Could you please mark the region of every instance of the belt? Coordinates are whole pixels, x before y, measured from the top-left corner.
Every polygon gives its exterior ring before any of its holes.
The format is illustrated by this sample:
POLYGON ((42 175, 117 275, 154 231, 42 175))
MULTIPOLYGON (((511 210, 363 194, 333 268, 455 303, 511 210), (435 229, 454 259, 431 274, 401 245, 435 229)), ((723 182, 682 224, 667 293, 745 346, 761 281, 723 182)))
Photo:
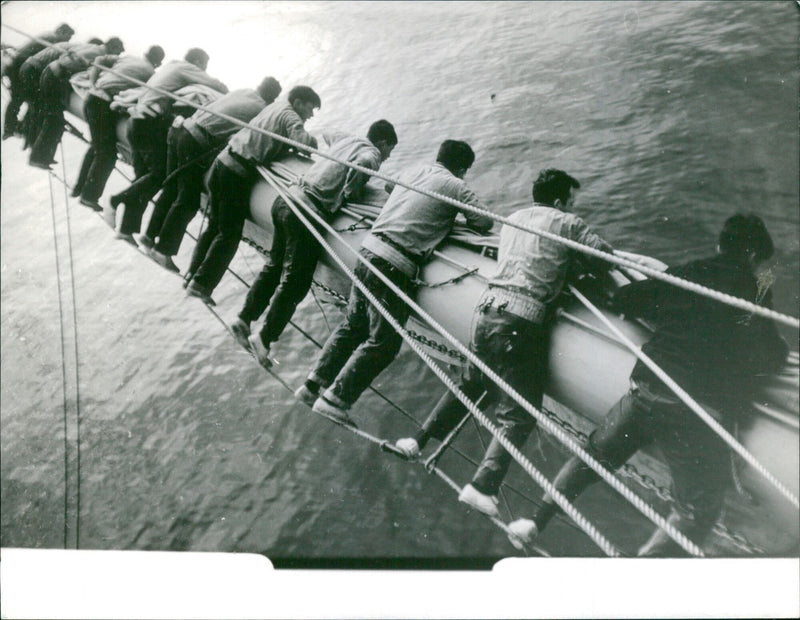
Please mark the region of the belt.
POLYGON ((389 241, 385 236, 378 234, 368 234, 361 243, 361 247, 371 252, 389 262, 405 274, 412 278, 416 277, 419 268, 420 260, 399 247, 396 243, 389 241))
POLYGON ((543 323, 547 316, 548 305, 530 296, 504 288, 490 286, 484 292, 478 302, 476 308, 482 311, 493 308, 499 313, 507 312, 533 323, 543 323))
POLYGON ((244 168, 249 171, 253 171, 257 165, 251 160, 247 159, 236 153, 229 147, 228 147, 227 151, 229 155, 233 160, 244 168))
POLYGON ((410 252, 404 247, 383 233, 375 233, 375 236, 394 248, 418 266, 422 264, 423 260, 422 256, 410 252))

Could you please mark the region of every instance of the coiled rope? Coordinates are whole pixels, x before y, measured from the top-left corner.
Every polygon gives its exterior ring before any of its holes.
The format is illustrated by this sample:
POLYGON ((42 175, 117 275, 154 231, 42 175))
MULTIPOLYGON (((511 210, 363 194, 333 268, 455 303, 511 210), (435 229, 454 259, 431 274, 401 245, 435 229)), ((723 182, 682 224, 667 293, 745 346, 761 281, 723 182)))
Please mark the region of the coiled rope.
MULTIPOLYGON (((346 161, 315 148, 262 128, 252 126, 226 114, 211 110, 206 106, 195 103, 174 94, 93 62, 92 66, 160 94, 189 107, 206 112, 228 121, 241 128, 246 128, 294 147, 303 152, 313 153, 362 173, 422 194, 455 207, 488 217, 505 225, 561 243, 572 249, 622 267, 633 269, 649 276, 709 298, 763 317, 769 318, 793 328, 800 329, 800 319, 773 310, 748 301, 663 272, 638 262, 596 249, 559 236, 552 233, 513 222, 508 218, 479 207, 467 204, 441 194, 413 186, 383 173, 346 161)), ((1 24, 13 31, 51 47, 53 45, 6 24, 1 24)))

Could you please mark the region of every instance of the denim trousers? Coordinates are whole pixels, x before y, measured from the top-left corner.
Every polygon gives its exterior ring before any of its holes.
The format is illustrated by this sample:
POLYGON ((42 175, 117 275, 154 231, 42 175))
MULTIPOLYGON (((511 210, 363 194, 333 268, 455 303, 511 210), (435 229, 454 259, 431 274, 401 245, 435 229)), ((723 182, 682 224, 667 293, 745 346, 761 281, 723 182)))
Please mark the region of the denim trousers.
MULTIPOLYGON (((535 323, 489 305, 476 308, 473 318, 470 349, 480 359, 536 408, 541 408, 542 398, 548 363, 548 325, 535 323)), ((502 435, 518 448, 522 446, 535 426, 535 419, 473 364, 469 363, 458 381, 458 387, 473 403, 486 391, 485 396, 478 406, 481 410, 494 411, 502 435)), ((497 493, 513 458, 497 439, 493 438, 472 480, 473 486, 484 494, 493 495, 497 493)), ((442 441, 467 413, 467 409, 449 389, 442 397, 424 424, 418 440, 422 445, 432 436, 442 441)))
POLYGON ((273 227, 272 247, 261 271, 249 290, 239 318, 249 324, 267 310, 265 321, 260 333, 266 347, 278 339, 295 312, 296 307, 308 292, 322 248, 312 234, 294 213, 281 196, 277 196, 271 207, 273 227))
POLYGON ((38 108, 39 114, 36 127, 36 137, 31 148, 30 161, 48 165, 53 159, 64 130, 64 110, 66 101, 69 95, 70 85, 68 79, 64 79, 55 75, 48 67, 41 74, 38 101, 38 108))
POLYGON ((111 110, 109 102, 97 96, 89 95, 85 101, 83 111, 91 134, 91 144, 84 156, 79 175, 74 189, 85 200, 96 203, 102 195, 103 191, 116 163, 117 154, 116 149, 117 140, 116 131, 116 126, 119 116, 111 110))
POLYGON ((201 146, 191 134, 182 127, 174 127, 169 129, 166 171, 167 179, 160 194, 155 202, 153 212, 146 232, 149 237, 156 241, 155 249, 168 256, 176 256, 187 227, 199 209, 203 186, 203 178, 208 165, 219 149, 201 146))
POLYGON ((149 201, 158 191, 165 177, 167 153, 167 137, 170 125, 169 119, 162 117, 154 118, 131 119, 128 136, 134 155, 134 166, 136 178, 130 186, 115 196, 117 200, 125 204, 124 214, 120 226, 120 232, 126 235, 140 231, 142 217, 149 201))
MULTIPOLYGON (((701 544, 716 522, 723 508, 725 492, 730 482, 730 451, 722 439, 695 414, 663 386, 653 387, 641 382, 626 393, 613 407, 588 440, 587 451, 608 468, 615 471, 641 448, 653 442, 659 447, 670 470, 672 491, 676 503, 669 521, 695 543, 701 544)), ((600 477, 577 457, 572 457, 562 468, 555 480, 556 487, 570 500, 574 499, 600 477)), ((658 535, 646 547, 646 555, 657 556, 687 555, 685 551, 667 535, 658 535)), ((537 523, 541 528, 556 510, 546 503, 538 510, 537 523)))
MULTIPOLYGON (((309 377, 327 389, 325 396, 339 406, 349 408, 396 356, 402 343, 402 337, 367 299, 354 284, 352 285, 345 318, 328 339, 309 377)), ((355 274, 378 300, 401 325, 405 325, 410 313, 409 307, 379 278, 360 261, 355 270, 355 274)), ((413 291, 413 279, 385 260, 362 248, 359 253, 404 292, 410 295, 413 291)))
POLYGON ((189 269, 190 276, 210 294, 219 283, 236 252, 242 235, 245 220, 249 211, 249 202, 250 192, 256 181, 254 173, 244 178, 215 159, 209 178, 209 218, 205 229, 196 245, 189 269))

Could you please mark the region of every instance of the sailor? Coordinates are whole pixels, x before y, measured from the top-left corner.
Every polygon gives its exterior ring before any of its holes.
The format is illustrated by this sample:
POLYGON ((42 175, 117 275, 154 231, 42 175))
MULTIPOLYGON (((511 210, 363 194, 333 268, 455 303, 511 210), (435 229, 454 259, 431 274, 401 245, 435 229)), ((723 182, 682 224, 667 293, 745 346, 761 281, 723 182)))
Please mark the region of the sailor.
POLYGON ((58 26, 55 31, 41 34, 17 50, 8 66, 4 70, 3 75, 8 78, 8 83, 10 94, 10 100, 5 111, 4 123, 2 139, 7 139, 16 133, 19 127, 19 121, 18 117, 21 106, 25 99, 23 87, 19 73, 24 62, 47 47, 44 42, 52 43, 65 42, 70 40, 75 31, 65 23, 58 26))
POLYGON ((164 50, 157 45, 149 48, 143 58, 128 56, 119 57, 115 62, 110 62, 106 59, 96 59, 95 64, 108 66, 115 72, 103 71, 97 66, 90 67, 89 78, 92 85, 84 102, 83 111, 91 134, 91 143, 84 156, 77 181, 72 190, 72 197, 79 197, 80 203, 97 211, 103 210, 98 202, 116 162, 117 128, 121 115, 110 108, 113 97, 123 91, 136 86, 133 82, 127 80, 125 76, 133 78, 141 82, 146 82, 161 64, 165 55, 164 50))
POLYGON ((304 130, 304 123, 313 116, 314 110, 321 107, 320 97, 310 86, 295 86, 288 94, 287 100, 278 100, 264 109, 245 127, 233 135, 227 146, 217 157, 212 165, 208 182, 210 197, 209 221, 195 248, 187 276, 187 293, 213 305, 211 294, 222 278, 238 247, 248 210, 250 193, 258 178, 256 166, 265 166, 287 153, 290 148, 288 144, 251 128, 265 130, 311 147, 317 148, 317 139, 304 130))
POLYGON ((187 227, 199 208, 203 184, 203 176, 212 161, 234 133, 240 129, 239 125, 216 114, 222 114, 247 123, 268 105, 272 104, 281 92, 281 84, 273 77, 266 77, 255 90, 246 88, 232 91, 207 105, 208 111, 198 110, 188 119, 177 117, 168 134, 167 180, 155 204, 146 232, 138 237, 140 245, 151 250, 148 255, 161 266, 173 272, 180 272, 172 257, 176 255, 187 227))
MULTIPOLYGON (((71 49, 79 48, 83 44, 77 43, 60 42, 45 48, 24 61, 19 71, 19 80, 22 88, 23 98, 27 105, 27 109, 21 125, 24 141, 23 149, 30 148, 36 138, 41 122, 41 116, 39 103, 40 83, 42 73, 49 64, 71 49)), ((102 40, 93 38, 87 42, 91 44, 102 44, 102 40)))
MULTIPOLYGON (((548 339, 555 306, 568 274, 581 266, 599 274, 607 270, 610 263, 597 259, 590 259, 558 242, 505 224, 501 229, 497 270, 475 306, 470 350, 535 407, 541 408, 544 384, 548 366, 548 339)), ((542 230, 605 252, 612 252, 611 246, 592 231, 572 210, 580 183, 562 170, 547 169, 540 172, 532 187, 534 205, 518 210, 508 218, 513 222, 531 229, 542 230)), ((493 406, 499 425, 500 433, 516 447, 521 447, 535 426, 535 420, 505 392, 472 364, 468 364, 460 379, 459 388, 473 403, 486 391, 480 406, 485 409, 493 406)), ((511 456, 497 439, 493 438, 470 484, 466 484, 459 496, 459 500, 488 515, 499 516, 497 494, 511 462, 511 456)), ((416 436, 399 440, 396 446, 409 457, 415 457, 431 437, 442 441, 468 411, 452 392, 446 391, 416 436)))
MULTIPOLYGON (((232 325, 232 331, 241 345, 251 350, 263 366, 270 367, 269 352, 271 343, 277 340, 294 313, 296 307, 309 290, 316 265, 322 249, 312 234, 289 207, 282 197, 278 195, 273 203, 271 211, 274 233, 270 253, 261 272, 250 289, 237 319, 232 325), (258 318, 268 308, 261 332, 250 336, 250 323, 258 318)), ((376 171, 390 155, 397 142, 397 136, 393 125, 384 119, 370 125, 366 139, 339 132, 323 133, 322 137, 327 146, 327 153, 339 161, 320 158, 288 191, 293 199, 328 221, 348 201, 358 200, 370 176, 357 171, 339 162, 343 161, 376 171)), ((311 223, 316 225, 314 219, 306 214, 311 223)))
MULTIPOLYGON (((313 411, 325 414, 344 424, 355 425, 347 412, 363 392, 397 355, 402 342, 401 336, 368 300, 357 287, 353 284, 344 320, 330 336, 308 378, 296 393, 298 399, 313 406, 313 411)), ((458 214, 463 213, 469 226, 482 233, 487 233, 493 225, 492 218, 459 208, 404 187, 393 187, 389 198, 361 246, 360 254, 406 294, 411 294, 419 268, 451 230, 458 214)), ((400 177, 405 184, 439 194, 476 207, 482 207, 475 194, 462 179, 476 158, 472 149, 465 141, 445 140, 439 148, 436 163, 413 166, 400 177)), ((356 276, 402 326, 409 317, 409 306, 363 264, 359 262, 355 270, 356 276)))
POLYGON ((117 237, 135 245, 132 233, 139 231, 143 214, 148 202, 158 190, 166 175, 167 143, 168 132, 173 120, 171 112, 174 100, 159 90, 171 93, 192 84, 207 86, 221 94, 229 92, 226 85, 206 72, 210 56, 201 48, 191 48, 182 61, 171 61, 165 65, 148 80, 147 85, 130 114, 131 118, 128 137, 133 152, 135 180, 129 187, 110 198, 111 207, 115 210, 121 204, 126 205, 117 237))
POLYGON ((116 37, 111 37, 105 44, 87 44, 73 47, 51 63, 42 71, 39 90, 38 107, 41 119, 36 138, 32 145, 29 161, 30 165, 41 168, 49 169, 59 141, 64 131, 64 119, 63 112, 68 102, 70 91, 69 77, 88 68, 94 60, 103 57, 114 59, 125 50, 122 41, 116 37))
MULTIPOLYGON (((732 422, 745 403, 751 403, 757 375, 780 369, 789 350, 772 321, 656 280, 643 280, 620 289, 614 299, 619 311, 654 322, 655 333, 641 349, 694 398, 711 407, 705 410, 724 424, 732 422)), ((701 545, 720 516, 731 470, 731 452, 721 438, 689 408, 641 361, 637 361, 630 378, 631 387, 587 440, 586 451, 611 470, 616 470, 641 448, 653 442, 661 449, 670 471, 675 505, 667 521, 695 543, 701 545)), ((738 214, 729 218, 720 231, 716 255, 668 269, 667 273, 770 308, 769 278, 756 278, 756 269, 774 254, 773 241, 759 216, 738 214)), ((571 502, 599 477, 575 455, 561 468, 553 484, 571 502)), ((560 509, 547 495, 532 519, 518 519, 509 527, 523 541, 531 541, 560 509)), ((686 555, 684 549, 658 528, 638 552, 640 556, 672 557, 686 555)))

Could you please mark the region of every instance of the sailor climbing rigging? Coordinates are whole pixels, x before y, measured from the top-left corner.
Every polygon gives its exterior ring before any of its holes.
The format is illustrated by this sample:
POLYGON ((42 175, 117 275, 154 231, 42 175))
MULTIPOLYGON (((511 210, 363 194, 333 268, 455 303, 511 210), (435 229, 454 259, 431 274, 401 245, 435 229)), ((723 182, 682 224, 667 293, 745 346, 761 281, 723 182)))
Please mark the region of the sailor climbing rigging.
MULTIPOLYGON (((617 293, 616 303, 620 311, 653 320, 657 330, 642 350, 680 382, 695 397, 714 407, 719 417, 729 426, 735 419, 743 403, 750 400, 755 375, 776 370, 784 363, 789 349, 772 322, 684 292, 674 290, 657 281, 647 280, 628 285, 617 293)), ((726 488, 730 481, 730 452, 721 439, 689 410, 645 365, 638 361, 631 375, 631 387, 589 438, 587 451, 614 470, 618 468, 643 446, 654 441, 662 450, 670 470, 673 492, 677 502, 668 521, 698 544, 704 540, 721 513, 726 488)), ((752 301, 759 300, 759 286, 753 271, 774 253, 772 240, 762 220, 756 215, 737 214, 728 219, 719 235, 718 254, 670 270, 677 275, 752 301)), ((573 457, 562 467, 555 480, 556 487, 569 499, 575 499, 597 476, 580 460, 573 457)), ((547 496, 532 520, 522 518, 509 526, 518 536, 530 541, 544 528, 559 508, 547 496)), ((639 555, 672 557, 684 554, 683 549, 658 529, 639 551, 639 555)), ((767 293, 760 301, 769 308, 771 296, 767 293)))
MULTIPOLYGON (((548 338, 554 307, 569 272, 576 272, 581 256, 559 243, 505 226, 501 229, 497 271, 475 307, 470 348, 535 407, 541 407, 548 362, 548 338)), ((534 205, 513 214, 511 219, 608 252, 612 251, 611 246, 590 230, 580 217, 571 212, 580 184, 577 180, 561 170, 547 169, 540 172, 532 187, 534 205)), ((459 387, 473 401, 486 391, 482 407, 494 406, 504 435, 514 446, 521 447, 535 426, 535 420, 473 365, 468 365, 464 371, 459 387)), ((465 486, 459 499, 484 513, 499 517, 497 494, 512 458, 495 438, 491 443, 471 483, 465 486)), ((410 456, 415 456, 431 437, 443 440, 468 411, 452 392, 446 391, 415 437, 401 438, 396 446, 410 456)), ((590 259, 589 264, 598 274, 607 271, 609 263, 590 259)))
MULTIPOLYGON (((310 288, 317 262, 322 250, 311 234, 293 213, 283 198, 278 195, 271 208, 273 228, 272 246, 264 266, 251 287, 232 329, 238 340, 245 348, 251 348, 262 365, 270 366, 269 353, 270 345, 279 338, 298 305, 310 288), (250 326, 266 309, 266 315, 262 329, 257 335, 250 336, 250 326)), ((335 161, 321 158, 297 182, 288 189, 289 193, 325 218, 330 219, 345 203, 359 198, 369 177, 335 161)), ((383 119, 371 124, 366 139, 339 132, 324 133, 322 137, 328 147, 328 152, 345 161, 376 171, 389 156, 399 140, 392 124, 383 119)))
MULTIPOLYGON (((367 301, 357 288, 352 287, 345 319, 328 339, 304 386, 298 392, 298 397, 322 413, 352 423, 347 412, 367 387, 391 362, 398 353, 402 341, 399 335, 367 301)), ((403 291, 412 292, 418 269, 451 230, 459 210, 423 195, 400 187, 395 187, 368 235, 362 243, 361 254, 403 291)), ((435 164, 418 165, 407 170, 404 178, 410 183, 469 204, 479 205, 477 197, 462 179, 476 158, 471 147, 463 141, 447 140, 440 146, 435 164)), ((402 325, 409 318, 409 308, 392 290, 359 264, 355 275, 362 279, 402 325)), ((491 218, 464 212, 467 223, 480 232, 488 232, 494 223, 491 218)))

